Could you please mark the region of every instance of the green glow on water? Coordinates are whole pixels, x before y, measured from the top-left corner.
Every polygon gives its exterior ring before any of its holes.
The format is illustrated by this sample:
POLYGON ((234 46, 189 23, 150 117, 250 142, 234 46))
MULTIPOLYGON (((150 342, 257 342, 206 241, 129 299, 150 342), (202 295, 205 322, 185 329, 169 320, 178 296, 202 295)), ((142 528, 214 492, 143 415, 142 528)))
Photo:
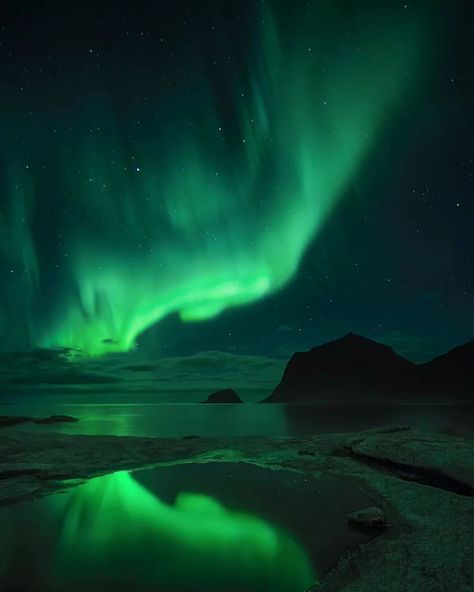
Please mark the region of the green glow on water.
POLYGON ((235 590, 289 592, 301 592, 317 580, 305 551, 292 537, 255 516, 229 510, 208 495, 181 493, 173 505, 167 505, 142 486, 129 473, 121 472, 93 480, 77 488, 64 500, 59 496, 54 497, 56 506, 62 516, 62 530, 55 559, 56 578, 83 586, 103 586, 107 590, 115 583, 134 585, 132 589, 149 590, 235 590))

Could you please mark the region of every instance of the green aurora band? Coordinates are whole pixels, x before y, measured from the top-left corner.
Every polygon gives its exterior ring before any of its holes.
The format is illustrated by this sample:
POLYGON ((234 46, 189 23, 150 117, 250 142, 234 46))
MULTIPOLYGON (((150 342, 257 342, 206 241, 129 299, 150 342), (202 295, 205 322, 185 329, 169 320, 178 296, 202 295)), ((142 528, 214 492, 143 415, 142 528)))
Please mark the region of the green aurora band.
POLYGON ((54 166, 53 180, 45 181, 24 156, 5 159, 5 191, 10 197, 10 208, 0 220, 0 253, 9 263, 27 269, 27 281, 9 287, 10 302, 22 301, 31 342, 37 346, 78 348, 89 356, 132 350, 139 335, 171 313, 177 313, 184 322, 208 320, 229 308, 252 303, 282 288, 291 280, 305 251, 342 195, 409 89, 419 67, 417 53, 421 31, 412 23, 392 21, 382 34, 377 24, 361 14, 357 40, 343 48, 322 29, 335 29, 335 18, 329 6, 317 7, 311 16, 285 28, 278 10, 255 15, 256 29, 239 67, 219 83, 231 98, 231 114, 223 114, 218 91, 204 72, 190 74, 190 87, 197 89, 191 100, 174 93, 163 97, 153 106, 155 126, 137 126, 132 134, 115 112, 110 97, 99 95, 83 99, 83 127, 101 132, 57 141, 43 149, 54 166), (44 292, 43 268, 33 221, 41 207, 32 188, 43 185, 63 195, 62 208, 69 214, 60 229, 61 245, 67 256, 65 277, 55 285, 54 295, 44 292), (41 307, 48 299, 47 314, 41 307))

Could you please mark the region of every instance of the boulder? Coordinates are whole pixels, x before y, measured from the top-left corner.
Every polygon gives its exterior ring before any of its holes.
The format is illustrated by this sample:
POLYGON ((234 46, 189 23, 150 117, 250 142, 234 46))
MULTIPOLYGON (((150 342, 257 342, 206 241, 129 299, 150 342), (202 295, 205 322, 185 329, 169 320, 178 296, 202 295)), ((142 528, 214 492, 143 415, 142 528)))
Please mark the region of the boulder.
POLYGON ((376 507, 372 507, 354 512, 348 515, 348 522, 350 526, 362 529, 383 529, 386 524, 386 517, 384 511, 376 507))

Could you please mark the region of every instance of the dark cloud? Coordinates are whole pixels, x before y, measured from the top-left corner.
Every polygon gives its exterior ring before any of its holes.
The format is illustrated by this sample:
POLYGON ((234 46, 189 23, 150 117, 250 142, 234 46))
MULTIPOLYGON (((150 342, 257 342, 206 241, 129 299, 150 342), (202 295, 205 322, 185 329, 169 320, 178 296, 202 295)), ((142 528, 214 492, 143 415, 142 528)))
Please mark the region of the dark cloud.
POLYGON ((270 390, 279 382, 287 360, 269 358, 262 356, 238 355, 215 351, 209 351, 186 357, 177 357, 163 358, 156 361, 156 369, 151 377, 158 387, 167 388, 198 389, 202 390, 226 387, 270 390))
POLYGON ((261 356, 239 355, 216 351, 209 351, 186 357, 170 357, 123 365, 124 356, 115 356, 91 359, 83 357, 75 350, 65 349, 37 349, 29 351, 17 351, 0 354, 0 384, 11 390, 33 387, 40 389, 45 385, 73 391, 86 389, 96 392, 157 392, 161 390, 177 391, 182 390, 188 391, 214 389, 227 386, 238 388, 271 390, 281 377, 285 364, 285 360, 268 358, 261 356))
POLYGON ((103 375, 86 372, 65 371, 64 373, 56 372, 36 374, 14 375, 6 378, 5 382, 10 385, 32 385, 36 384, 45 385, 66 385, 103 384, 116 383, 122 380, 118 377, 107 375, 103 375))
POLYGON ((121 367, 121 369, 126 370, 128 370, 134 372, 151 372, 155 370, 156 370, 156 366, 149 364, 133 364, 129 365, 126 365, 121 367))
POLYGON ((102 384, 113 383, 121 381, 120 377, 112 374, 91 371, 86 360, 79 357, 77 350, 64 348, 52 349, 41 348, 28 351, 13 351, 0 354, 0 384, 12 386, 37 385, 67 385, 102 384))

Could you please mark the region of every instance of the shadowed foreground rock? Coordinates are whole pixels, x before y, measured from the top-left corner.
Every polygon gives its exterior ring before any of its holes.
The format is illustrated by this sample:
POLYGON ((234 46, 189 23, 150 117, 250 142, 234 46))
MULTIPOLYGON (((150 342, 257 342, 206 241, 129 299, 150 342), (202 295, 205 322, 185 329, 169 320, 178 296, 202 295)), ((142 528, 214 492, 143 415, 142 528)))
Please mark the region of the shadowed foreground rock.
POLYGON ((380 429, 362 432, 279 439, 259 438, 222 439, 202 438, 172 439, 104 437, 22 433, 18 428, 2 432, 0 436, 0 503, 4 505, 48 494, 75 485, 82 480, 121 469, 131 470, 153 465, 189 462, 244 461, 270 468, 292 470, 316 477, 322 474, 336 476, 354 481, 373 495, 374 503, 386 514, 387 526, 381 534, 352 554, 342 557, 337 565, 312 590, 323 591, 365 592, 369 590, 389 592, 422 592, 470 590, 474 585, 474 442, 448 436, 422 433, 405 428, 380 429))

